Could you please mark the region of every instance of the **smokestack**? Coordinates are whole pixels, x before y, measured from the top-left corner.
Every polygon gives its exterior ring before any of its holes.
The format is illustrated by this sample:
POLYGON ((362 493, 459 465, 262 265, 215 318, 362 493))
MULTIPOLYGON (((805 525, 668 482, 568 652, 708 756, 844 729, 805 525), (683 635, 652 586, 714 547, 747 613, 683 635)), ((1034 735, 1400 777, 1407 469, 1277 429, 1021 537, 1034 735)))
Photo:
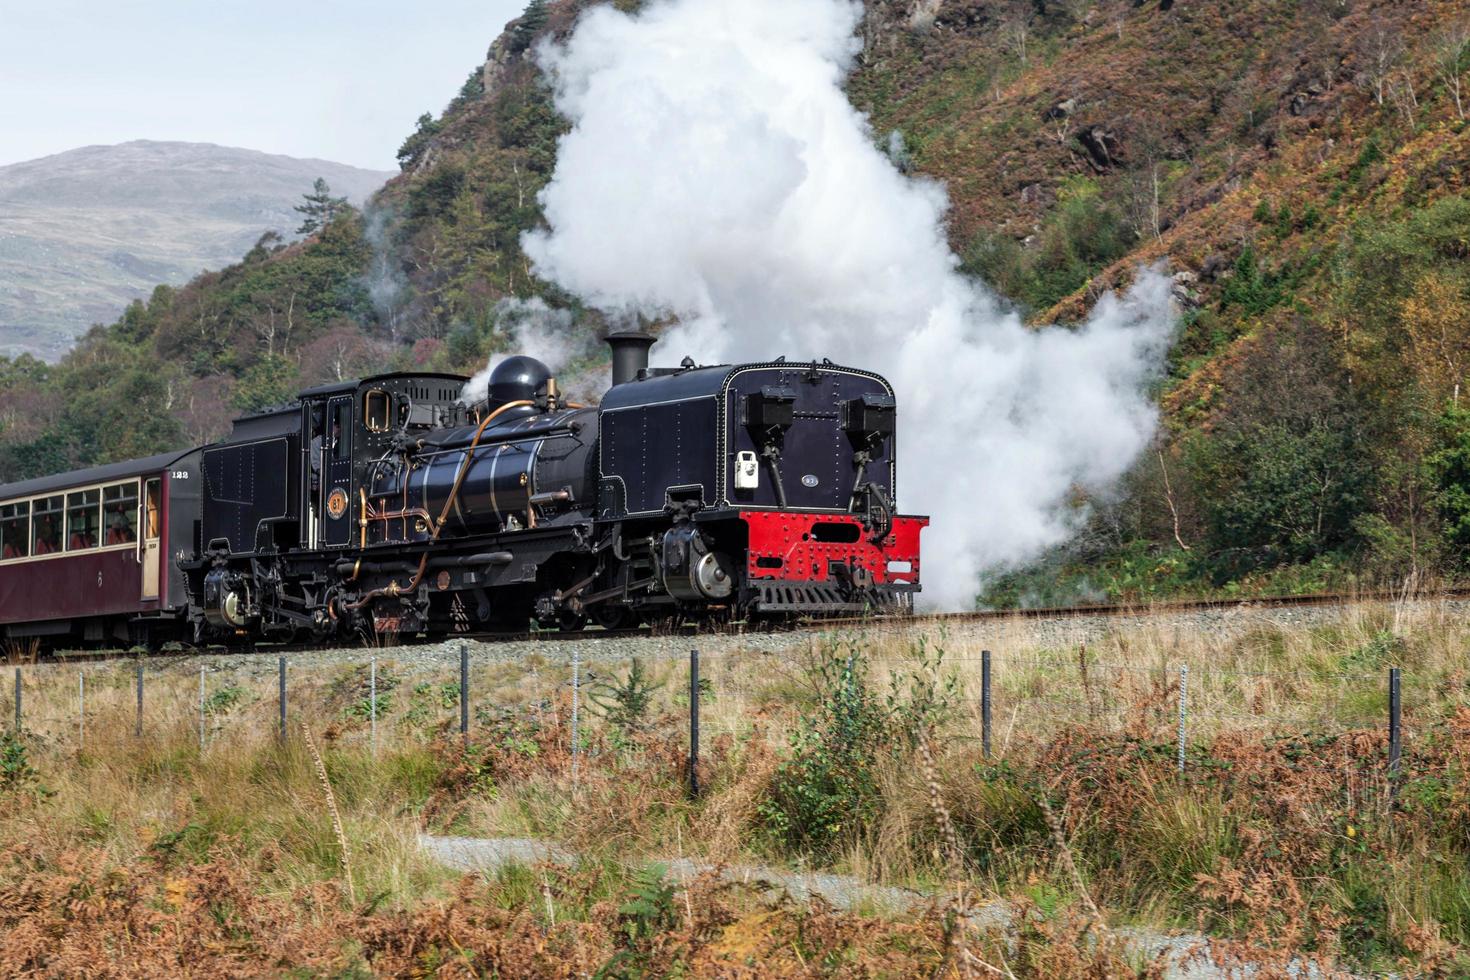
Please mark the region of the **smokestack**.
POLYGON ((635 380, 640 372, 648 367, 649 349, 656 342, 656 338, 644 332, 634 330, 609 334, 605 339, 612 351, 612 382, 614 386, 635 380))

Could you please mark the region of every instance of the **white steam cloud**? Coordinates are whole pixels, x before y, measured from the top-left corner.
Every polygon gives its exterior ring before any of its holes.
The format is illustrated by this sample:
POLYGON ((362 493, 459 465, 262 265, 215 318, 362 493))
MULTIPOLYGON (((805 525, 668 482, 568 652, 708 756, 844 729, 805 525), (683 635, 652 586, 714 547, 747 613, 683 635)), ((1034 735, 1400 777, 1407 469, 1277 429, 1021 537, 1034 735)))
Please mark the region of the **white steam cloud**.
POLYGON ((508 351, 492 355, 485 368, 465 383, 460 400, 473 406, 487 397, 490 377, 496 367, 510 356, 521 354, 533 357, 543 362, 559 380, 563 393, 575 400, 587 400, 606 387, 605 371, 582 371, 585 362, 596 360, 602 344, 585 331, 575 329, 572 311, 552 308, 538 297, 528 300, 508 298, 498 302, 494 310, 495 330, 507 336, 510 347, 508 351))
POLYGON ((939 184, 901 175, 841 88, 855 52, 861 5, 845 0, 656 0, 635 16, 602 6, 587 12, 565 45, 541 47, 538 58, 554 80, 556 104, 574 126, 560 142, 556 171, 541 197, 550 231, 527 235, 523 244, 538 273, 612 315, 680 318, 655 349, 656 359, 675 363, 687 353, 703 361, 827 358, 885 373, 899 393, 900 509, 934 517, 923 544, 925 599, 932 604, 967 606, 983 575, 1027 561, 1072 534, 1081 515, 1068 503, 1075 489, 1102 491, 1125 471, 1152 436, 1156 416, 1144 389, 1157 369, 1171 332, 1168 279, 1146 271, 1125 297, 1105 296, 1083 328, 1031 331, 981 284, 961 275, 944 234, 947 195, 939 184))

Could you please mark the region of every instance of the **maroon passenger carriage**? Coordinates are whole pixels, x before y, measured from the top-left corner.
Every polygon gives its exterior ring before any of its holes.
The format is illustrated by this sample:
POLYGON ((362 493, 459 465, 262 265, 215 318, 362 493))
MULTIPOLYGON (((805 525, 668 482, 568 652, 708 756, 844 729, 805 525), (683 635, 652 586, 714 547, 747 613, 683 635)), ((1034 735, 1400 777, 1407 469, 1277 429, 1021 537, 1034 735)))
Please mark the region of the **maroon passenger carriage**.
POLYGON ((176 561, 193 554, 200 508, 198 450, 187 450, 0 486, 0 640, 42 639, 49 647, 68 642, 144 644, 179 633, 188 608, 184 577, 176 561))

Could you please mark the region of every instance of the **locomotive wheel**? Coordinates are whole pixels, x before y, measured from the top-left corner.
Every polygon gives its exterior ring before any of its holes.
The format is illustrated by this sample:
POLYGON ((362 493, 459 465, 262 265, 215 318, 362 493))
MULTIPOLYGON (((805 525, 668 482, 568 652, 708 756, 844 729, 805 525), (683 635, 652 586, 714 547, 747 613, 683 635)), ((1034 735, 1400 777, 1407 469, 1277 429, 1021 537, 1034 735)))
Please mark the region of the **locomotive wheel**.
POLYGON ((559 630, 563 632, 579 632, 585 628, 588 621, 585 615, 573 613, 563 610, 557 614, 557 625, 559 630))
POLYGON ((624 606, 608 602, 602 602, 589 607, 589 615, 595 624, 607 630, 618 630, 630 628, 637 622, 633 611, 624 606))

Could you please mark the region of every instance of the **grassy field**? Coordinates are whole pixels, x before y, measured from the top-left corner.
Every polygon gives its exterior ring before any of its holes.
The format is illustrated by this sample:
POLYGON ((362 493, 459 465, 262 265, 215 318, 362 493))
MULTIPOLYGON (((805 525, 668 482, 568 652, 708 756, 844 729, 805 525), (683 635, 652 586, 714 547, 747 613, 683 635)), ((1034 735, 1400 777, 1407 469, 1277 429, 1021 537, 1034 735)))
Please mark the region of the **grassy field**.
POLYGON ((289 738, 277 738, 274 670, 240 658, 206 663, 202 747, 198 663, 149 663, 144 735, 136 738, 133 663, 25 667, 25 733, 5 736, 0 757, 0 971, 155 973, 593 975, 1146 975, 1107 938, 1122 925, 1203 930, 1272 963, 1303 955, 1363 970, 1463 973, 1470 947, 1470 715, 1464 690, 1470 629, 1457 607, 1430 603, 1362 605, 1299 624, 1246 614, 1224 622, 1120 621, 1081 646, 1059 628, 1020 623, 974 632, 876 631, 820 638, 788 654, 730 652, 702 661, 701 797, 687 796, 688 666, 683 661, 583 662, 579 673, 577 753, 573 754, 571 666, 555 655, 475 668, 469 741, 458 737, 458 666, 365 649, 360 662, 292 671, 289 738), (656 864, 671 857, 828 870, 947 895, 921 915, 862 915, 793 904, 771 906, 753 892, 705 879, 684 890, 662 880, 656 864), (553 839, 583 857, 577 868, 515 867, 488 880, 464 879, 430 862, 416 844, 420 831, 553 839), (1002 898, 1020 911, 1021 933, 1008 943, 962 929, 954 912, 1002 898), (1403 669, 1404 757, 1396 780, 1387 767, 1387 671, 1403 669), (992 650, 992 754, 982 752, 980 649, 992 650), (1184 769, 1179 772, 1179 666, 1187 664, 1184 769), (366 659, 378 661, 378 719, 373 735, 366 659), (85 673, 84 722, 79 722, 79 674, 85 673))

